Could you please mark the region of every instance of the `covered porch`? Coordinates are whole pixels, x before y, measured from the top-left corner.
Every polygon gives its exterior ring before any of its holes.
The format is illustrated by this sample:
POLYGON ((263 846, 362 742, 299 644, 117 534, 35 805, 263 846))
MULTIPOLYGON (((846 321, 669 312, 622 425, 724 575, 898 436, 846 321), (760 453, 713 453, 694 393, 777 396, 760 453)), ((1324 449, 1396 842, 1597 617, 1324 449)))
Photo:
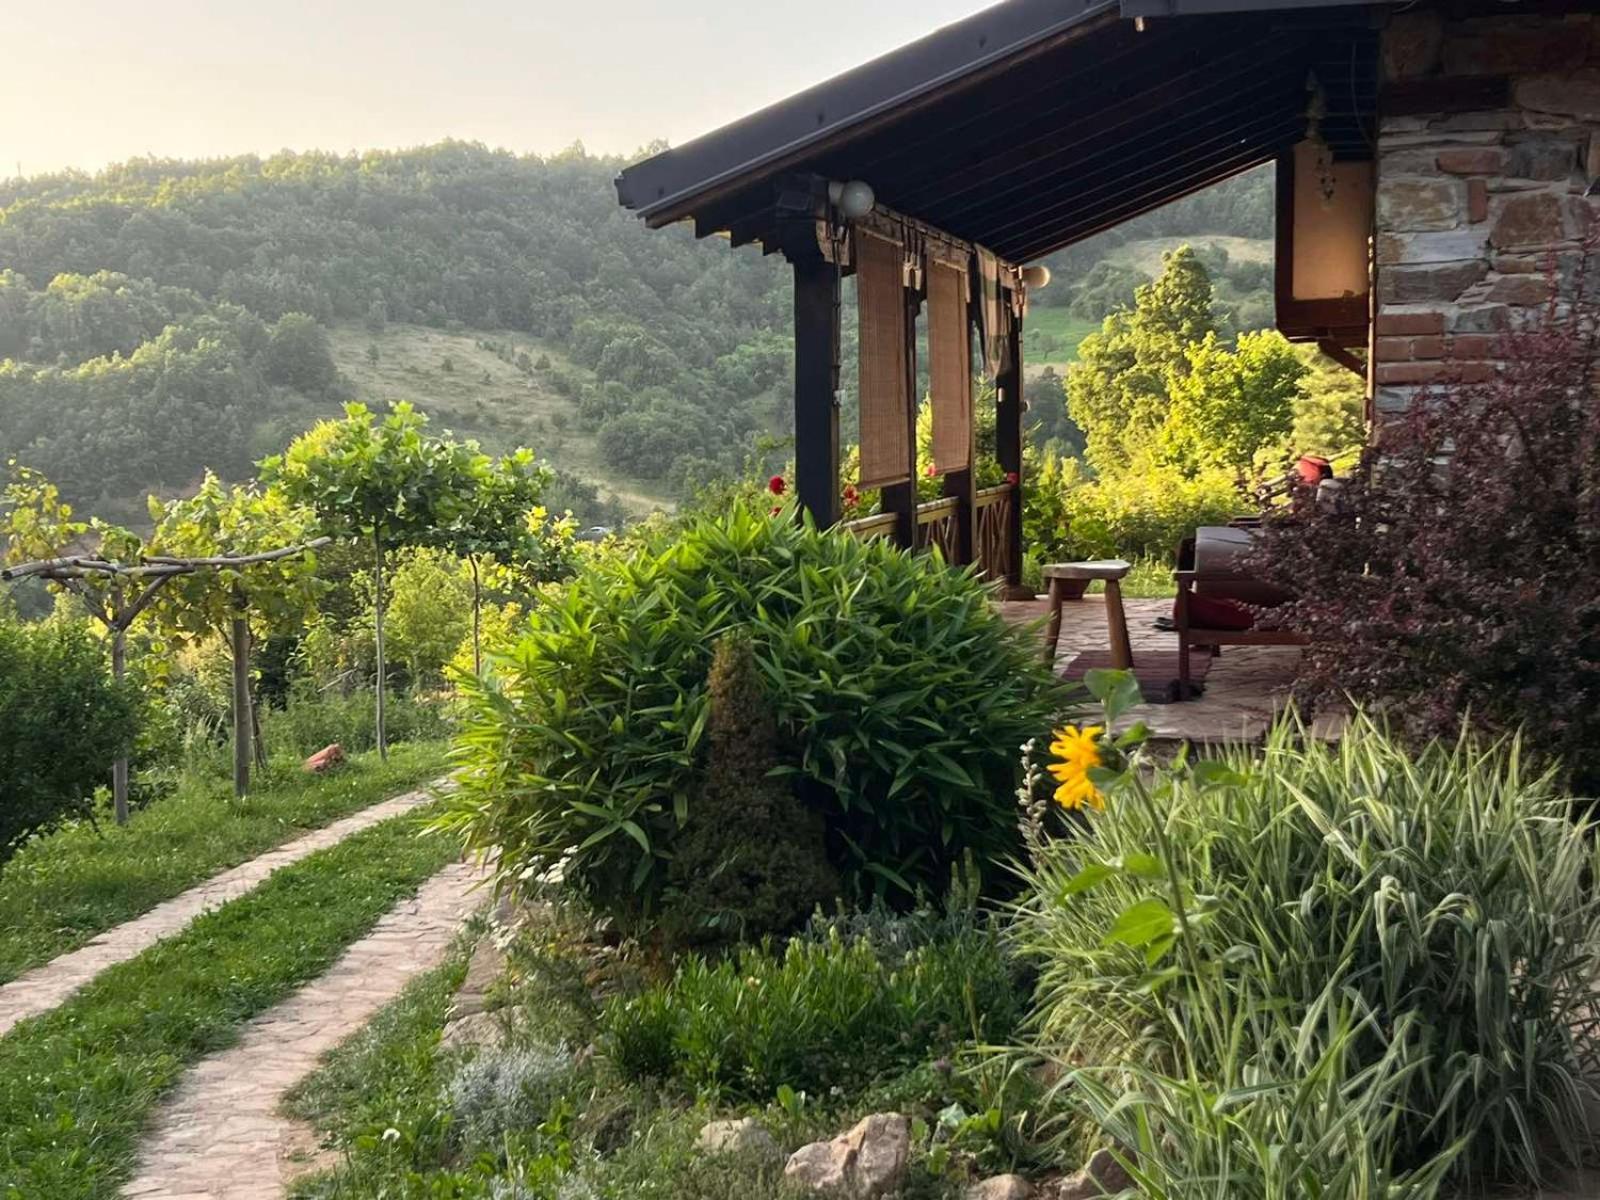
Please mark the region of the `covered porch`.
MULTIPOLYGON (((882 497, 877 511, 843 524, 857 536, 886 537, 907 548, 939 547, 948 562, 976 565, 1021 620, 1038 604, 1023 583, 1026 410, 1023 389, 1030 291, 1048 282, 1040 257, 1250 168, 1278 164, 1277 303, 1279 328, 1295 339, 1316 341, 1354 369, 1366 372, 1380 24, 1368 7, 1272 6, 1241 0, 1196 7, 1185 0, 1010 0, 695 141, 627 168, 616 180, 620 201, 654 227, 692 221, 696 233, 784 255, 793 270, 795 479, 799 502, 820 527, 842 523, 846 498, 871 488, 882 497), (853 286, 857 325, 854 406, 841 389, 843 296, 853 286), (930 459, 918 457, 919 352, 923 354, 933 433, 930 459), (977 460, 978 403, 994 404, 993 462, 977 460), (857 477, 841 478, 842 440, 860 447, 857 477), (938 499, 917 498, 930 475, 938 480, 938 499), (853 407, 859 427, 841 431, 841 415, 853 407)), ((1293 648, 1230 650, 1201 703, 1172 705, 1165 726, 1233 737, 1266 721, 1278 679, 1292 676, 1293 648)), ((1061 652, 1106 642, 1104 613, 1095 599, 1069 605, 1061 652)), ((1171 602, 1129 602, 1136 649, 1157 612, 1171 602)))

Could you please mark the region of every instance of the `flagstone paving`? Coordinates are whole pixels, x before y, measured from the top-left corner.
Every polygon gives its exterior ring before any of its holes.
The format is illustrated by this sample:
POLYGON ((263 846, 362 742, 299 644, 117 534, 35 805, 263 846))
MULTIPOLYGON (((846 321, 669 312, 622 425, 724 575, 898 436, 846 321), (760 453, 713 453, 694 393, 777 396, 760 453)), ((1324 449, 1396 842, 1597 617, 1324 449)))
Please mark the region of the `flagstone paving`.
POLYGON ((194 1066, 159 1111, 147 1136, 136 1175, 122 1193, 129 1200, 280 1200, 291 1178, 306 1169, 291 1160, 295 1151, 304 1149, 303 1129, 277 1112, 286 1092, 317 1067, 320 1057, 366 1024, 379 1009, 397 996, 411 979, 440 963, 463 921, 488 898, 488 890, 477 890, 487 873, 478 865, 459 863, 446 868, 382 918, 367 937, 352 945, 327 973, 243 1027, 238 1043, 194 1066))
POLYGON ((425 789, 398 796, 369 807, 221 873, 133 919, 100 934, 80 948, 59 956, 0 987, 0 1037, 24 1019, 50 1011, 105 969, 135 957, 161 939, 180 932, 199 915, 250 892, 274 872, 350 836, 429 802, 436 793, 425 789))

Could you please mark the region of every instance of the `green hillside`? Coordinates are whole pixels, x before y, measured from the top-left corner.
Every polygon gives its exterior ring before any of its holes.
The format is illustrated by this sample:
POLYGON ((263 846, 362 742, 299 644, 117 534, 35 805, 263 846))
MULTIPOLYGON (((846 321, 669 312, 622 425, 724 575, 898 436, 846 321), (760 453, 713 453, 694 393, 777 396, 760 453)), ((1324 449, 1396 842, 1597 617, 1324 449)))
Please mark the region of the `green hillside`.
MULTIPOLYGON (((788 431, 792 362, 788 276, 781 262, 676 228, 652 232, 616 204, 611 181, 623 160, 572 153, 545 159, 453 142, 412 150, 354 155, 292 154, 200 162, 137 160, 103 170, 0 182, 0 460, 14 458, 53 477, 72 501, 108 516, 139 514, 146 491, 182 492, 210 468, 229 479, 250 476, 254 462, 348 400, 411 400, 453 430, 498 450, 524 443, 567 474, 563 490, 585 517, 670 503, 709 478, 744 467, 756 440, 788 431)), ((1260 245, 1270 230, 1271 174, 1256 171, 1051 256, 1057 282, 1037 297, 1031 319, 1029 362, 1064 366, 1109 310, 1128 303, 1166 247, 1195 241, 1214 276, 1223 331, 1262 324, 1266 295, 1260 245)))

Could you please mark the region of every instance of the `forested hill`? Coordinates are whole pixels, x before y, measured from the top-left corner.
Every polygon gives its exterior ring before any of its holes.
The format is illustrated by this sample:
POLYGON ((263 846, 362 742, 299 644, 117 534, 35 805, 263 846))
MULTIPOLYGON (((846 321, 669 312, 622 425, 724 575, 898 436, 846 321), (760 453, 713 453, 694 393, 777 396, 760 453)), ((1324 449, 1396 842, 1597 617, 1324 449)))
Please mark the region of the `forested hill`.
POLYGON ((0 435, 0 452, 46 470, 79 500, 122 497, 148 487, 181 488, 209 465, 234 477, 360 387, 328 359, 327 341, 297 313, 334 332, 333 346, 355 345, 361 368, 415 326, 437 331, 431 361, 408 364, 424 407, 460 401, 435 418, 492 443, 526 442, 559 462, 565 442, 603 484, 607 466, 626 478, 652 480, 724 446, 730 461, 772 418, 789 352, 772 334, 788 311, 781 264, 674 231, 652 233, 616 205, 610 181, 621 163, 574 153, 543 160, 451 142, 419 150, 347 157, 313 154, 207 162, 135 161, 92 176, 71 174, 0 185, 0 360, 0 435))
MULTIPOLYGON (((208 466, 234 478, 344 399, 414 398, 441 423, 498 447, 521 442, 610 491, 651 500, 741 460, 755 434, 787 423, 788 287, 782 263, 677 229, 654 233, 617 206, 610 182, 622 162, 576 151, 546 159, 453 142, 410 151, 341 156, 314 153, 200 162, 136 160, 93 175, 71 173, 0 184, 0 452, 50 473, 76 501, 115 509, 148 489, 182 490, 208 466)), ((1161 223, 1154 233, 1260 236, 1271 193, 1250 179, 1144 219, 1161 223)), ((1092 246, 1060 260, 1078 276, 1094 259, 1092 246)), ((1107 293, 1128 290, 1126 267, 1107 293)))

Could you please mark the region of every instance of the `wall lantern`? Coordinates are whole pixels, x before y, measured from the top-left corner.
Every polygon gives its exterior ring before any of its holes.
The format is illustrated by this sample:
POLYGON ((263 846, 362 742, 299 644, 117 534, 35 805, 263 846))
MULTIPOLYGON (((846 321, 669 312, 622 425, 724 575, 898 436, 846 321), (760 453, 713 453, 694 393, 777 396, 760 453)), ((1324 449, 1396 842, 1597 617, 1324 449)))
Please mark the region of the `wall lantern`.
POLYGON ((1024 268, 1022 275, 1023 282, 1029 291, 1042 290, 1048 286, 1052 277, 1049 268, 1043 265, 1035 265, 1024 268))
POLYGON ((857 220, 871 212, 875 204, 875 193, 869 184, 858 179, 845 182, 833 181, 828 184, 828 201, 845 220, 857 220))
POLYGON ((1306 138, 1278 158, 1275 287, 1278 330, 1291 339, 1327 341, 1340 346, 1365 346, 1368 333, 1375 178, 1371 161, 1338 161, 1320 134, 1320 96, 1313 98, 1306 138))

